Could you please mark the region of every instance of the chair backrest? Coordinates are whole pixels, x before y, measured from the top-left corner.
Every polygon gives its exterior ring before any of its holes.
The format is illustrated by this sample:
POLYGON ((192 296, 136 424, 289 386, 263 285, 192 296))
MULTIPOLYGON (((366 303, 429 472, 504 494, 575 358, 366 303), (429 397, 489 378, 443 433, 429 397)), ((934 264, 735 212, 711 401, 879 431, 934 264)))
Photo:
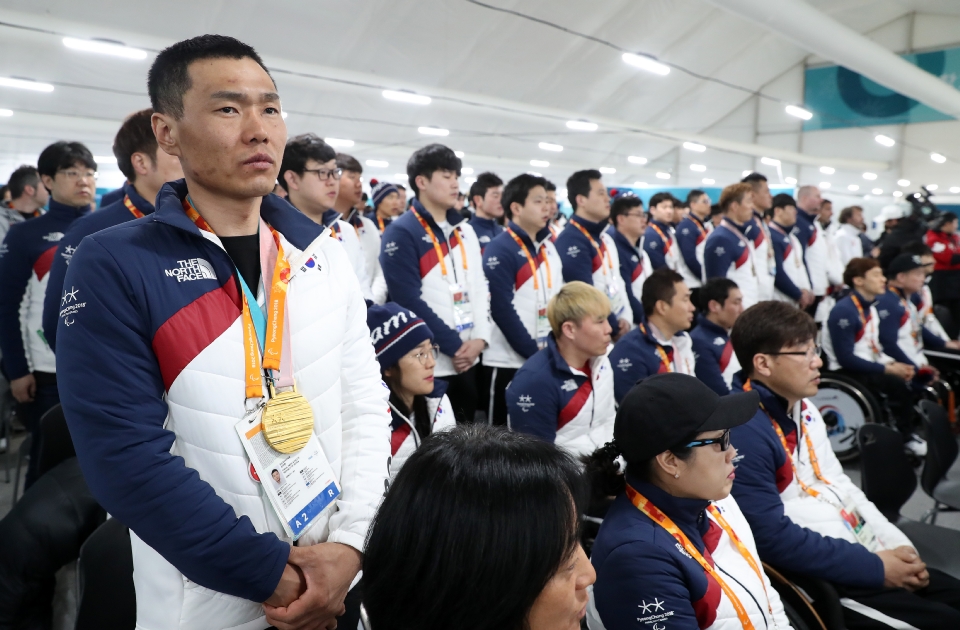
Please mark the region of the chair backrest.
POLYGON ((899 518, 900 509, 916 489, 917 479, 904 451, 902 435, 896 430, 888 426, 877 424, 865 424, 857 431, 857 440, 861 457, 861 487, 866 496, 891 522, 896 522, 899 518))
POLYGON ((920 415, 926 430, 928 448, 921 477, 921 484, 925 492, 931 496, 938 483, 944 479, 958 456, 958 446, 956 438, 951 429, 946 411, 931 401, 924 400, 919 403, 920 415))
POLYGON ((78 567, 80 595, 75 630, 101 630, 108 628, 115 630, 134 630, 136 623, 136 598, 133 579, 133 564, 129 530, 116 519, 109 519, 98 528, 85 542, 81 548, 78 567))
POLYGON ((59 404, 46 411, 40 421, 40 432, 41 438, 37 473, 38 477, 67 459, 76 456, 74 447, 62 408, 59 404))

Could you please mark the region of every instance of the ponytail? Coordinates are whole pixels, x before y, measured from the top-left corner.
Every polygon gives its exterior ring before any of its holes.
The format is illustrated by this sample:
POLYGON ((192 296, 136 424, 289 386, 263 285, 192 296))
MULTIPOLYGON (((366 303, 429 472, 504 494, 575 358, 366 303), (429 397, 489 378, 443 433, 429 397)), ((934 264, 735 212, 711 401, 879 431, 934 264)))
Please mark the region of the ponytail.
POLYGON ((585 466, 585 472, 591 486, 591 494, 595 497, 606 497, 615 496, 625 491, 626 483, 624 473, 627 466, 614 439, 596 450, 592 454, 583 456, 582 461, 585 466))

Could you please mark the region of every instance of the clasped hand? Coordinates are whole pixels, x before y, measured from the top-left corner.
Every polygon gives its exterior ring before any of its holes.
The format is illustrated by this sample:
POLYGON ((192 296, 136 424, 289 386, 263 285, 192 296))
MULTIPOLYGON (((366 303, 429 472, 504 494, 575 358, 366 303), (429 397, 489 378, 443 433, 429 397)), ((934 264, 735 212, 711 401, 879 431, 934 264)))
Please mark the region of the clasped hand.
POLYGON ((351 583, 361 568, 361 554, 354 548, 338 543, 321 543, 307 547, 292 547, 287 566, 274 593, 263 605, 268 622, 280 630, 331 630, 337 627, 336 617, 345 613, 344 601, 351 583))

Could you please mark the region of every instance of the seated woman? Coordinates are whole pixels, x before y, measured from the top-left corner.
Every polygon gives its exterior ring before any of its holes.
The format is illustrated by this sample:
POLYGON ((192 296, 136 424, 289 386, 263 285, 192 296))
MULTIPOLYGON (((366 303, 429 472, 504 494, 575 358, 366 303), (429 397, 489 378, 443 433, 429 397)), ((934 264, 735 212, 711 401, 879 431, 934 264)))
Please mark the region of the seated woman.
POLYGON ((749 526, 730 493, 735 475, 733 462, 736 452, 730 445, 730 428, 749 422, 758 409, 759 399, 753 392, 721 397, 695 377, 674 373, 651 376, 627 393, 615 418, 614 441, 598 450, 588 461, 588 470, 596 482, 605 483, 608 494, 617 494, 594 543, 592 561, 598 573, 594 591, 595 611, 591 608, 590 629, 665 628, 672 630, 791 628, 777 593, 763 572, 749 526), (616 461, 626 460, 626 474, 621 474, 616 461))
POLYGON ((596 575, 579 542, 579 526, 585 494, 579 465, 564 450, 537 438, 483 425, 468 425, 432 435, 407 461, 383 501, 371 527, 364 556, 364 605, 374 630, 421 630, 427 628, 454 628, 458 630, 578 630, 586 609, 589 587, 596 575))
POLYGON ((409 456, 417 449, 424 438, 434 432, 456 426, 450 402, 446 395, 446 382, 434 379, 434 370, 439 348, 433 343, 434 335, 425 322, 414 313, 392 302, 382 306, 372 305, 367 312, 367 322, 371 332, 370 336, 381 368, 382 379, 390 390, 389 404, 392 412, 392 425, 390 474, 392 480, 409 456))

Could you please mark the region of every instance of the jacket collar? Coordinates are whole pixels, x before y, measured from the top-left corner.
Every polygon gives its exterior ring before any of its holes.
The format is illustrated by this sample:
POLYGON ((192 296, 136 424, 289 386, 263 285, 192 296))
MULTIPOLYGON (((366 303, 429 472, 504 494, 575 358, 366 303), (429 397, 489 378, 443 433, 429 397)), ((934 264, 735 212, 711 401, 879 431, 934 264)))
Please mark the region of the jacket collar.
POLYGON ((145 215, 152 214, 155 210, 154 204, 144 198, 138 193, 133 184, 126 182, 123 187, 125 195, 129 197, 131 202, 139 211, 145 215))
MULTIPOLYGON (((876 301, 876 297, 873 301, 869 301, 855 289, 851 291, 850 295, 855 295, 863 308, 866 312, 876 301)), ((867 317, 868 313, 864 312, 864 316, 867 317)))
MULTIPOLYGON (((762 383, 758 381, 751 379, 751 383, 752 389, 758 393, 762 409, 780 425, 786 434, 796 429, 796 425, 791 417, 792 410, 787 409, 787 400, 775 393, 762 383)), ((742 386, 744 379, 742 370, 735 375, 735 379, 738 385, 742 386)))
POLYGON ((675 497, 657 486, 647 482, 640 481, 628 471, 626 477, 628 483, 675 523, 700 550, 704 545, 702 538, 709 529, 710 524, 705 514, 709 501, 701 499, 694 499, 675 497))
POLYGON ((545 227, 535 234, 536 243, 532 243, 530 236, 518 225, 512 221, 509 221, 507 227, 517 235, 532 252, 536 252, 541 244, 550 236, 550 232, 549 227, 545 227))
MULTIPOLYGON (((484 217, 481 217, 474 215, 470 221, 472 223, 476 223, 491 231, 496 229, 499 225, 496 220, 484 217)), ((511 226, 514 223, 510 222, 511 226)))
POLYGON ((49 202, 47 214, 49 214, 66 218, 76 218, 88 214, 91 210, 91 206, 76 207, 67 205, 56 201, 51 198, 49 202))
POLYGON ((705 220, 701 220, 696 214, 691 211, 688 213, 687 217, 696 224, 702 229, 706 230, 705 224, 705 220))
POLYGON ((603 222, 593 222, 586 219, 575 214, 570 217, 570 222, 574 222, 582 226, 595 240, 599 242, 604 229, 610 224, 605 221, 603 222))
POLYGON ((618 231, 612 224, 606 231, 610 235, 614 242, 630 249, 637 250, 639 253, 639 245, 640 239, 638 239, 636 243, 631 243, 627 237, 618 231))
MULTIPOLYGON (((548 354, 549 360, 557 371, 567 374, 572 377, 583 377, 583 373, 580 366, 571 367, 560 353, 553 332, 548 334, 546 351, 548 354), (575 374, 573 369, 577 369, 577 373, 575 374)), ((588 362, 590 366, 591 373, 593 373, 598 363, 604 356, 592 357, 588 362)))
POLYGON ((330 227, 338 220, 342 220, 343 218, 339 212, 332 208, 325 211, 321 216, 321 221, 325 227, 330 227))
MULTIPOLYGON (((439 231, 439 227, 430 212, 426 210, 419 200, 415 199, 412 204, 411 209, 427 222, 435 231, 439 231)), ((446 211, 446 220, 452 227, 458 224, 465 219, 459 212, 452 208, 446 211)))
POLYGON ((638 328, 641 334, 653 345, 663 347, 672 347, 672 338, 662 342, 653 332, 653 326, 647 319, 647 321, 639 325, 638 328))
MULTIPOLYGON (((295 247, 304 251, 324 229, 283 199, 270 193, 262 198, 260 213, 263 220, 285 237, 295 247)), ((185 178, 164 184, 157 198, 157 207, 152 220, 167 224, 203 238, 198 228, 183 210, 183 202, 188 192, 185 178)))
MULTIPOLYGON (((775 221, 771 220, 770 224, 777 227, 781 231, 785 234, 790 234, 794 227, 787 227, 775 221)), ((795 227, 796 223, 794 226, 795 227)))
POLYGON ((648 223, 649 226, 656 226, 663 232, 665 236, 669 237, 669 231, 673 226, 672 224, 659 221, 651 219, 648 223))
POLYGON ((721 326, 715 323, 703 316, 701 316, 698 322, 698 326, 702 327, 707 330, 726 339, 729 337, 728 331, 721 326))

